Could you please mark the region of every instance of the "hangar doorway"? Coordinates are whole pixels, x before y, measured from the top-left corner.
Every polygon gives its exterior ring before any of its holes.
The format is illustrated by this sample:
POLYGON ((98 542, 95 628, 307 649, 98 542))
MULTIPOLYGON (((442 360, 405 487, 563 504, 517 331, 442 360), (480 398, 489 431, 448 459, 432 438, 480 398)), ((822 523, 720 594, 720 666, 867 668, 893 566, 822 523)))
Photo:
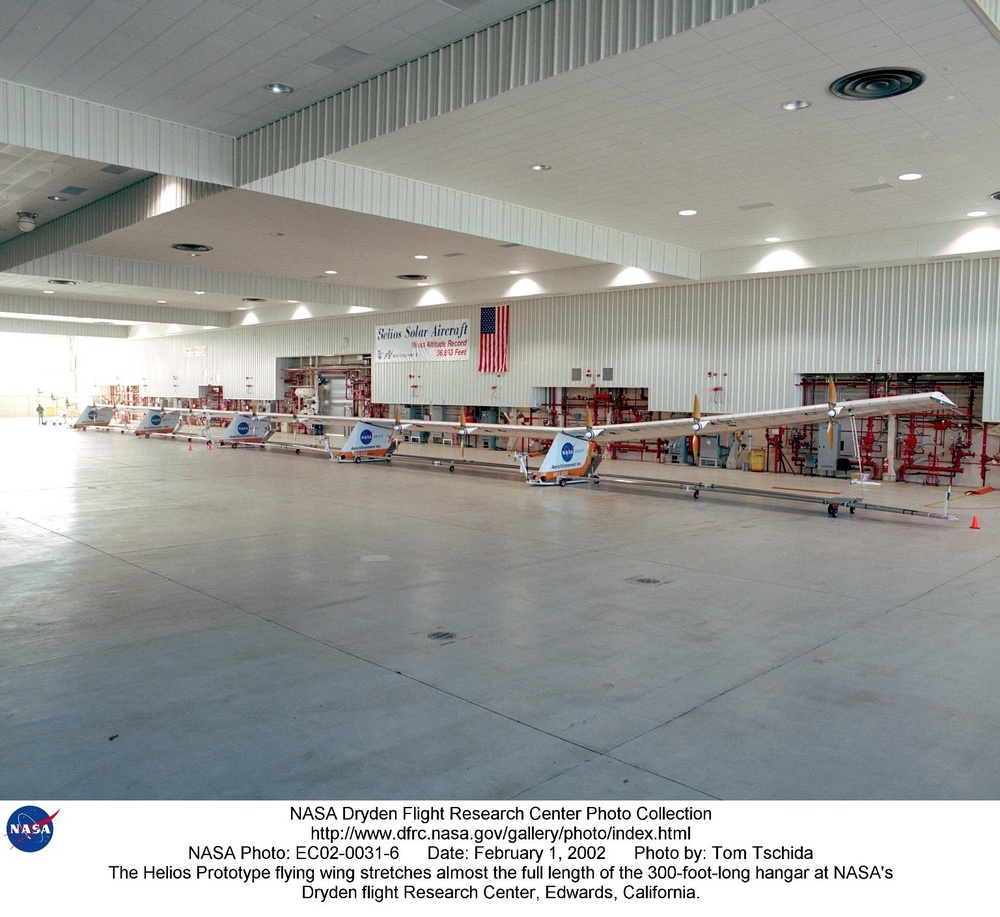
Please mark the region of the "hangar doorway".
POLYGON ((277 387, 281 399, 279 412, 301 414, 318 414, 328 416, 371 416, 371 355, 357 355, 315 356, 280 358, 276 359, 277 387))

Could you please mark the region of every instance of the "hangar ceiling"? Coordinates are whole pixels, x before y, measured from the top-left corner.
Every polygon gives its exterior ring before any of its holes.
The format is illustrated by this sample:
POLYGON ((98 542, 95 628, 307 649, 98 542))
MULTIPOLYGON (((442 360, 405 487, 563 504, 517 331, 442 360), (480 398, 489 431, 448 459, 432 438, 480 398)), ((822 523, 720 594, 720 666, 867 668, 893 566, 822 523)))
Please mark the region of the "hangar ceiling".
POLYGON ((1000 111, 994 97, 1000 78, 999 29, 976 0, 755 0, 743 2, 554 0, 542 5, 569 24, 567 47, 588 49, 643 22, 673 16, 675 34, 557 72, 339 148, 325 157, 340 173, 384 177, 416 192, 387 215, 235 186, 116 228, 75 236, 56 251, 26 257, 18 213, 35 214, 37 228, 78 225, 117 194, 154 178, 138 161, 107 162, 68 155, 45 130, 18 131, 14 104, 38 99, 71 117, 71 99, 217 135, 230 143, 285 117, 537 7, 517 0, 58 0, 8 0, 0 11, 0 240, 0 318, 17 319, 16 330, 43 330, 52 321, 121 323, 156 330, 240 324, 250 297, 268 301, 255 310, 263 321, 600 290, 618 287, 988 256, 1000 250, 1000 111), (509 217, 471 232, 424 224, 416 201, 437 195, 498 205, 509 217), (629 251, 668 249, 682 254, 676 272, 654 262, 615 261, 607 250, 566 243, 566 236, 608 233, 631 240, 629 251), (844 99, 829 90, 838 77, 875 68, 892 71, 859 81, 862 94, 879 96, 909 71, 919 75, 915 89, 885 98, 844 99), (562 240, 513 238, 511 213, 523 221, 561 220, 562 240), (295 91, 277 96, 263 87, 284 82, 295 91), (211 251, 177 251, 180 242, 201 243, 211 251), (703 25, 686 21, 684 10, 705 13, 703 25))

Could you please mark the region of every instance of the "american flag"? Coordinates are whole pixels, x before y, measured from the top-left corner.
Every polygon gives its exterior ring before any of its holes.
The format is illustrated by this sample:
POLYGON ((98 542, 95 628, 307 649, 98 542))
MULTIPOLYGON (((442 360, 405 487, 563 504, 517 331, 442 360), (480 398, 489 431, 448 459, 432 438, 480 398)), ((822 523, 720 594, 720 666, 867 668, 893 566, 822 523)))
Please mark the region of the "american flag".
POLYGON ((509 319, 509 305, 481 308, 480 329, 479 372, 499 373, 508 371, 509 319))

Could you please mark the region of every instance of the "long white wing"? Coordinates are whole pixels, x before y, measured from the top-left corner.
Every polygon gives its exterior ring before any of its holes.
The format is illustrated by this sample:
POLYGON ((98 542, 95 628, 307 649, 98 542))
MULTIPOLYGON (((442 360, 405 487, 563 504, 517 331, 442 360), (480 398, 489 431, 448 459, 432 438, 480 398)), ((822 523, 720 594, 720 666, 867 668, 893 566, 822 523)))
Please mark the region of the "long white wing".
MULTIPOLYGON (((626 424, 613 424, 594 427, 591 433, 595 438, 618 441, 657 440, 689 435, 708 429, 745 430, 797 426, 820 423, 833 419, 850 416, 867 417, 955 409, 955 404, 939 391, 860 400, 835 402, 832 406, 827 403, 762 411, 715 415, 698 418, 693 417, 626 424)), ((586 427, 565 430, 571 435, 586 435, 586 427)))
POLYGON ((928 392, 837 402, 833 405, 823 404, 740 414, 716 415, 701 420, 708 427, 724 427, 730 429, 756 429, 806 425, 849 416, 862 417, 904 414, 939 411, 943 409, 953 410, 958 407, 946 396, 939 392, 928 392))
POLYGON ((473 434, 520 436, 528 429, 533 437, 550 439, 560 432, 580 438, 610 441, 650 441, 686 436, 708 429, 745 430, 797 426, 820 423, 836 418, 882 416, 957 409, 955 403, 940 392, 928 392, 869 399, 816 404, 807 406, 709 416, 698 419, 690 417, 620 424, 595 425, 591 428, 581 427, 553 428, 545 427, 517 427, 495 424, 469 424, 468 433, 473 434))
MULTIPOLYGON (((363 418, 350 416, 322 418, 325 423, 350 425, 361 422, 402 432, 435 432, 516 439, 552 440, 561 432, 577 438, 611 441, 650 441, 686 436, 711 428, 741 430, 784 427, 821 423, 833 419, 851 416, 866 417, 955 409, 956 405, 939 391, 878 398, 836 402, 832 407, 827 403, 762 411, 716 415, 699 418, 687 417, 630 423, 567 427, 527 426, 510 424, 446 421, 431 421, 419 419, 363 418)), ((312 420, 320 420, 319 416, 313 415, 312 420)))

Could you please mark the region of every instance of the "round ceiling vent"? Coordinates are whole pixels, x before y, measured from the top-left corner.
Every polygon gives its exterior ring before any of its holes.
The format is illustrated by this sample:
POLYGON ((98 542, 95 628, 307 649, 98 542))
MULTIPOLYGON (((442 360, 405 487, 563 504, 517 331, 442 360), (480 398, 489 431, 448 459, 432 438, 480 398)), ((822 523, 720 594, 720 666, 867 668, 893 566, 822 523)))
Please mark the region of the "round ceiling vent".
POLYGON ((412 281, 424 281, 428 280, 427 275, 417 274, 399 274, 401 275, 396 275, 397 279, 412 281))
POLYGON ((51 285, 77 285, 77 281, 65 279, 50 279, 46 282, 51 285))
POLYGON ((260 303, 268 301, 263 298, 251 297, 246 297, 242 298, 242 302, 253 303, 260 303))
POLYGON ((830 91, 838 97, 855 100, 872 100, 888 98, 906 93, 920 86, 924 78, 920 72, 904 68, 877 68, 868 70, 858 71, 844 76, 830 84, 830 91))
POLYGON ((991 198, 995 200, 1000 201, 1000 191, 998 191, 991 194, 991 198))
POLYGON ((171 247, 176 250, 184 252, 202 253, 211 251, 213 247, 196 243, 174 243, 171 247))

